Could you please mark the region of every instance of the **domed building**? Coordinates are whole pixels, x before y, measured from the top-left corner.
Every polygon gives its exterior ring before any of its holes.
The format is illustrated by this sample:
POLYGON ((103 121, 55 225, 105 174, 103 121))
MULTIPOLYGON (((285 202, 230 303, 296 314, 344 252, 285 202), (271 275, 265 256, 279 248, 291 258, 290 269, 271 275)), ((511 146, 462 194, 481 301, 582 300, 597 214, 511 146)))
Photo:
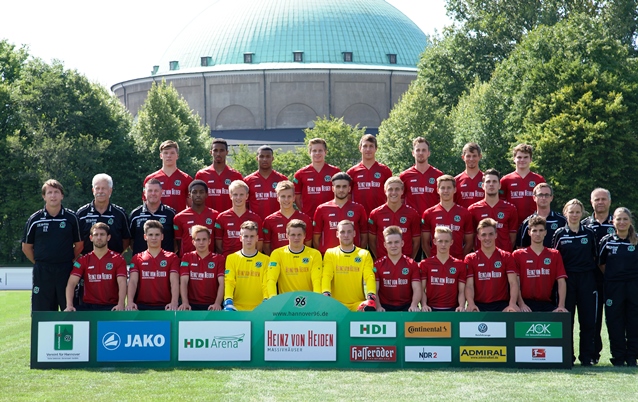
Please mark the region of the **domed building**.
POLYGON ((199 115, 203 124, 209 124, 212 136, 245 142, 303 142, 303 128, 311 127, 317 116, 343 117, 346 123, 368 127, 368 132, 376 133, 380 124, 416 77, 419 58, 428 43, 425 34, 406 16, 384 0, 218 0, 200 14, 180 32, 154 67, 150 76, 117 83, 111 89, 134 116, 144 101, 153 82, 164 79, 173 85, 199 115))

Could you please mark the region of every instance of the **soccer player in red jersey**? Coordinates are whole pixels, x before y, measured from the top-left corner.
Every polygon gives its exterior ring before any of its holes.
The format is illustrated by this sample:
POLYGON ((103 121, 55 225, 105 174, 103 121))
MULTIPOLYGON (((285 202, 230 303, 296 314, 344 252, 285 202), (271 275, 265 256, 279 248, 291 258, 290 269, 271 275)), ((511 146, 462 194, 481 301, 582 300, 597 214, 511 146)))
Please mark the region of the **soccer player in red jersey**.
MULTIPOLYGON (((505 251, 511 252, 514 246, 518 227, 517 222, 518 221, 516 209, 513 205, 503 200, 499 199, 500 179, 500 173, 495 169, 488 169, 484 174, 484 181, 485 199, 470 206, 468 210, 473 217, 473 223, 476 227, 480 221, 486 218, 491 218, 497 221, 497 232, 496 247, 505 251)), ((479 241, 477 240, 474 245, 477 250, 479 241)))
POLYGON ((403 241, 401 228, 397 226, 388 226, 383 233, 387 255, 374 263, 378 298, 377 311, 405 311, 414 312, 421 311, 418 305, 421 299, 422 291, 419 266, 410 258, 402 254, 403 241))
POLYGON ((450 249, 454 242, 452 229, 444 226, 437 226, 434 232, 434 242, 437 254, 418 263, 421 273, 422 287, 424 291, 421 302, 422 311, 465 311, 465 286, 467 270, 465 262, 450 256, 450 249))
POLYGON ((229 187, 232 182, 236 180, 242 180, 242 174, 225 164, 228 153, 228 143, 224 139, 218 138, 213 141, 210 152, 213 158, 213 164, 198 171, 194 178, 202 180, 207 184, 208 190, 208 197, 205 204, 210 208, 216 209, 218 211, 224 211, 232 207, 232 203, 229 196, 229 187))
POLYGON ((496 247, 497 231, 497 222, 489 217, 479 222, 477 230, 480 245, 480 249, 466 256, 467 274, 465 293, 467 304, 466 311, 472 312, 485 311, 493 311, 514 312, 521 311, 517 305, 519 288, 516 265, 510 253, 496 247))
POLYGON ((402 172, 399 176, 404 183, 405 187, 404 191, 406 204, 416 209, 420 215, 427 209, 435 205, 439 202, 439 197, 436 191, 436 179, 444 173, 427 163, 430 155, 429 143, 424 137, 417 137, 413 142, 413 149, 412 154, 415 159, 415 165, 408 169, 402 172))
POLYGON ((384 185, 384 189, 386 196, 386 203, 372 211, 369 217, 369 237, 368 242, 369 248, 375 258, 379 259, 387 255, 384 243, 383 231, 390 226, 397 226, 402 229, 404 245, 401 253, 414 259, 419 251, 420 239, 420 217, 414 208, 403 204, 402 195, 403 197, 404 184, 399 177, 394 176, 388 179, 384 185))
POLYGON ((227 256, 241 249, 240 232, 241 223, 248 221, 254 221, 258 226, 258 237, 257 250, 261 251, 263 242, 262 229, 262 220, 257 214, 247 209, 246 204, 249 190, 247 184, 240 180, 236 180, 229 185, 230 197, 232 200, 232 208, 222 212, 218 216, 215 225, 215 247, 216 253, 227 256))
POLYGON ((546 221, 543 217, 536 215, 529 219, 528 230, 531 241, 531 246, 514 251, 512 255, 516 263, 519 274, 520 284, 520 290, 518 304, 522 312, 569 312, 565 307, 566 287, 566 274, 561 255, 559 251, 545 247, 543 242, 547 232, 546 221), (552 293, 555 283, 557 283, 558 293, 558 307, 552 301, 552 293))
POLYGON ((210 252, 211 236, 209 228, 196 224, 192 228, 192 241, 195 251, 184 254, 181 260, 180 271, 180 293, 182 303, 177 310, 200 310, 221 311, 224 292, 225 256, 210 252))
POLYGON ((332 187, 334 195, 334 199, 318 206, 315 212, 313 220, 314 231, 313 234, 313 247, 324 254, 328 248, 337 247, 339 244, 336 234, 338 223, 343 220, 349 220, 354 223, 356 236, 354 242, 356 246, 361 248, 366 249, 368 244, 368 219, 363 206, 348 199, 351 188, 352 179, 347 173, 339 172, 332 177, 332 187))
POLYGON ((453 257, 462 259, 473 249, 474 232, 473 219, 468 210, 460 206, 454 202, 454 195, 456 191, 456 183, 454 178, 449 175, 444 175, 437 178, 437 190, 440 197, 440 203, 428 209, 423 213, 422 220, 421 246, 428 257, 436 254, 436 244, 432 244, 432 233, 435 228, 440 226, 444 226, 452 229, 454 240, 450 252, 453 257))
POLYGON ((465 208, 467 208, 474 203, 484 199, 484 191, 482 187, 483 175, 479 167, 479 163, 482 158, 482 154, 480 146, 476 143, 470 142, 463 147, 462 154, 462 158, 466 167, 464 171, 455 177, 457 190, 455 194, 455 202, 465 208))
POLYGON ((262 220, 279 209, 279 205, 275 189, 279 182, 287 180, 286 176, 276 171, 272 167, 273 157, 273 149, 269 146, 261 146, 257 151, 257 159, 259 167, 257 171, 245 177, 244 180, 249 188, 248 208, 252 211, 259 215, 262 220))
POLYGON ((370 134, 366 134, 360 139, 359 146, 359 150, 362 156, 362 161, 348 170, 347 172, 353 180, 352 194, 352 200, 362 205, 368 216, 376 208, 384 204, 386 198, 383 190, 383 186, 387 179, 392 176, 392 172, 387 166, 376 161, 377 141, 376 137, 370 134))
POLYGON ((532 159, 532 153, 533 149, 530 145, 524 144, 518 144, 512 151, 515 167, 515 171, 502 177, 501 182, 501 198, 511 203, 516 207, 518 214, 518 219, 517 226, 521 224, 527 217, 534 213, 536 206, 533 200, 533 190, 537 184, 545 182, 545 179, 540 175, 531 171, 530 166, 532 159))
POLYGON ((325 158, 328 151, 326 141, 320 138, 314 138, 309 141, 308 148, 312 163, 296 172, 292 180, 295 185, 295 201, 297 208, 307 215, 313 217, 316 209, 319 205, 332 199, 333 195, 332 188, 330 184, 332 176, 341 171, 338 167, 330 165, 325 162, 325 158))
POLYGON ((120 254, 108 249, 108 242, 110 238, 110 228, 106 223, 98 222, 91 227, 89 238, 93 245, 93 250, 79 258, 74 264, 67 285, 65 294, 67 305, 65 311, 77 311, 73 304, 75 289, 82 278, 84 282, 83 304, 77 308, 83 310, 102 310, 123 311, 125 307, 125 301, 127 290, 127 271, 126 262, 120 254))
MULTIPOLYGON (((174 218, 175 249, 178 256, 183 256, 187 253, 194 251, 195 249, 191 232, 193 226, 198 225, 207 227, 212 234, 215 227, 215 222, 220 212, 206 206, 206 200, 208 193, 208 189, 204 181, 196 179, 189 186, 189 196, 192 202, 192 206, 177 214, 174 218)), ((213 251, 214 246, 211 246, 211 251, 213 251)))
MULTIPOLYGON (((162 203, 169 206, 179 212, 190 206, 190 202, 187 191, 189 184, 194 180, 191 176, 177 168, 177 161, 179 157, 179 145, 174 141, 168 140, 161 143, 159 147, 160 155, 162 162, 162 168, 146 177, 144 181, 144 185, 151 179, 155 178, 160 181, 162 188, 162 203)), ((142 200, 146 201, 144 194, 142 200)))
POLYGON ((266 217, 263 223, 263 254, 270 255, 273 250, 288 245, 288 240, 286 234, 286 230, 288 223, 294 219, 298 219, 306 223, 307 231, 304 242, 305 246, 312 247, 312 219, 305 214, 295 209, 294 208, 294 184, 290 181, 286 180, 278 183, 276 189, 277 197, 280 206, 280 210, 266 217))
POLYGON ((131 261, 126 310, 167 310, 174 311, 178 309, 179 289, 179 259, 176 254, 166 251, 161 248, 163 236, 163 227, 161 223, 150 219, 144 223, 144 237, 147 243, 147 250, 133 256, 131 261))

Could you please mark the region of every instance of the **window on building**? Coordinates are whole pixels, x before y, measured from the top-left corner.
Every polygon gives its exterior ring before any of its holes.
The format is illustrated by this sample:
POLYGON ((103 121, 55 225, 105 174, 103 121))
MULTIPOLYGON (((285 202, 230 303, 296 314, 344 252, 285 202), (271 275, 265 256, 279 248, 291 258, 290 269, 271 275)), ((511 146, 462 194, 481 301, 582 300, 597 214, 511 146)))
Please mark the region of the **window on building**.
POLYGON ((344 63, 345 62, 352 62, 353 60, 353 53, 351 52, 343 52, 344 63))
POLYGON ((244 53, 244 63, 253 63, 253 57, 254 53, 244 53))
POLYGON ((179 70, 179 62, 177 61, 170 61, 169 64, 169 68, 171 71, 178 70, 179 70))
POLYGON ((390 64, 397 64, 397 55, 395 54, 387 54, 388 58, 390 64))
POLYGON ((154 65, 152 70, 151 74, 154 75, 158 72, 159 68, 159 65, 154 65))
POLYGON ((201 66, 205 67, 207 66, 211 66, 213 65, 212 61, 212 57, 201 57, 201 66))
POLYGON ((294 62, 303 62, 303 52, 301 51, 295 51, 294 53, 293 51, 294 58, 294 62))

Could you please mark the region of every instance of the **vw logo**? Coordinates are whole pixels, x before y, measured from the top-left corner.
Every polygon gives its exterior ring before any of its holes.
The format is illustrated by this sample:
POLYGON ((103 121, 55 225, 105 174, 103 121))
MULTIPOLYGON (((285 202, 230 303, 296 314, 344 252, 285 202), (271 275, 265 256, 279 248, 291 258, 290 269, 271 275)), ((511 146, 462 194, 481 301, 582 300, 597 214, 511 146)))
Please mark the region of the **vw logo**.
POLYGON ((482 323, 478 325, 478 330, 480 333, 484 333, 487 332, 488 328, 487 324, 483 323, 482 323))
POLYGON ((121 343, 121 339, 119 335, 117 333, 113 332, 108 332, 103 336, 102 340, 102 344, 104 348, 110 351, 115 350, 119 347, 121 343))

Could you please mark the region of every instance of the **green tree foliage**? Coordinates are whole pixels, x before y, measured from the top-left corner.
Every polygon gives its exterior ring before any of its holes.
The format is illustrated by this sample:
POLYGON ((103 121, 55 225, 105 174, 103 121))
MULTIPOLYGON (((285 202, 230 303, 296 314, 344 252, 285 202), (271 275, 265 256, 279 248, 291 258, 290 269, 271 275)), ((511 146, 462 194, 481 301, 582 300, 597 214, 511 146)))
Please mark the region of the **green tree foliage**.
POLYGON ((280 149, 275 150, 275 157, 273 163, 273 168, 290 179, 294 176, 294 173, 311 162, 306 148, 302 147, 296 147, 294 150, 290 150, 285 152, 280 149))
POLYGON ((343 118, 332 117, 318 117, 314 122, 314 127, 305 129, 305 137, 304 141, 306 146, 311 138, 322 138, 326 140, 328 151, 326 158, 326 162, 336 166, 345 171, 357 163, 361 160, 361 155, 358 149, 358 144, 360 139, 365 133, 365 128, 353 127, 344 122, 343 118))
POLYGON ((245 144, 241 144, 237 147, 230 147, 228 164, 241 173, 244 177, 254 172, 258 169, 258 165, 256 157, 256 152, 250 150, 250 148, 245 144))
POLYGON ((180 147, 178 167, 192 176, 205 165, 208 159, 211 141, 209 128, 201 125, 200 119, 190 108, 188 104, 172 85, 163 81, 159 83, 153 83, 146 99, 139 112, 132 131, 137 153, 141 155, 141 163, 137 168, 148 174, 160 168, 162 163, 159 157, 159 145, 166 140, 176 141, 180 147))

